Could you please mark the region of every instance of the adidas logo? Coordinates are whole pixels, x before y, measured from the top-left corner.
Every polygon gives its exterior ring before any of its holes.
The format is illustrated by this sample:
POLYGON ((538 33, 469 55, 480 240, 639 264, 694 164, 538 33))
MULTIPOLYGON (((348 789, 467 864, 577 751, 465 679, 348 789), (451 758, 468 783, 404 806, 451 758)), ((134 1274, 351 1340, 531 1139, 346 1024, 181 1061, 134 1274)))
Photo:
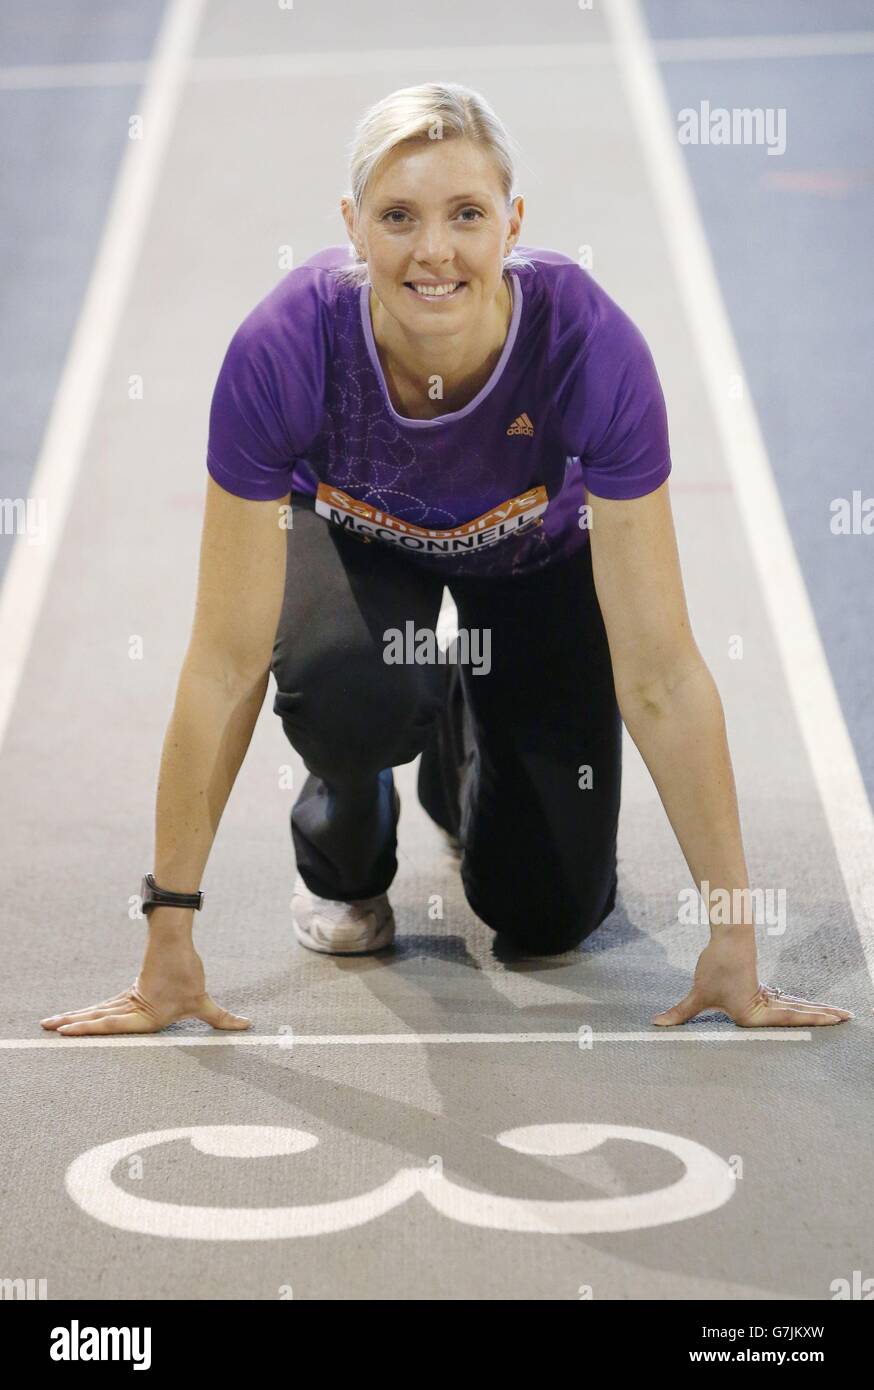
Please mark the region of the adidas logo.
POLYGON ((518 435, 534 436, 534 427, 527 413, 523 413, 516 418, 506 432, 507 436, 518 435))

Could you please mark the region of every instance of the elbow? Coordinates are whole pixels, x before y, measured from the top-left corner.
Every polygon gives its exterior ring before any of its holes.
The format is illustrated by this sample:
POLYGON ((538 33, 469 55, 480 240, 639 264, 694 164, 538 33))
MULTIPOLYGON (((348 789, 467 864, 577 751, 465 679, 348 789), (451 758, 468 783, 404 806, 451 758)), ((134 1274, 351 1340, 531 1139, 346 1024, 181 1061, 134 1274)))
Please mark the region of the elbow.
POLYGON ((697 647, 694 652, 686 652, 683 657, 657 670, 618 678, 615 683, 618 705, 624 722, 643 716, 649 719, 662 719, 675 707, 678 696, 690 680, 703 678, 713 686, 713 678, 697 647))
POLYGON ((269 680, 270 666, 257 663, 248 664, 225 651, 204 653, 204 651, 189 652, 184 667, 184 675, 196 681, 204 681, 231 699, 249 698, 260 691, 263 696, 269 680))

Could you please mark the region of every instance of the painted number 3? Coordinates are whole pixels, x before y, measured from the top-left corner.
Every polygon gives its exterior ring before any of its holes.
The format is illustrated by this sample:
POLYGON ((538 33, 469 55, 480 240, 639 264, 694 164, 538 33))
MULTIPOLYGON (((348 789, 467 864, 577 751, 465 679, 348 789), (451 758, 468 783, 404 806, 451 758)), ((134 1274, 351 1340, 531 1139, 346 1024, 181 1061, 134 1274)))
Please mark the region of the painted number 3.
POLYGON ((144 1132, 89 1149, 70 1164, 66 1176, 67 1191, 84 1213, 121 1230, 179 1239, 264 1240, 321 1235, 367 1224, 418 1194, 446 1218, 474 1227, 547 1234, 614 1232, 654 1227, 692 1218, 719 1208, 734 1194, 735 1178, 727 1162, 699 1143, 664 1132, 635 1127, 580 1123, 552 1123, 508 1130, 497 1136, 498 1144, 524 1155, 541 1156, 588 1154, 610 1139, 656 1148, 675 1156, 686 1168, 681 1178, 666 1187, 626 1196, 572 1200, 535 1200, 497 1195, 461 1186, 430 1167, 402 1167, 383 1185, 352 1196, 319 1204, 237 1208, 178 1204, 137 1197, 114 1183, 113 1170, 125 1158, 173 1141, 188 1139, 195 1150, 211 1157, 246 1159, 290 1157, 316 1147, 318 1136, 302 1129, 253 1126, 197 1126, 144 1132))

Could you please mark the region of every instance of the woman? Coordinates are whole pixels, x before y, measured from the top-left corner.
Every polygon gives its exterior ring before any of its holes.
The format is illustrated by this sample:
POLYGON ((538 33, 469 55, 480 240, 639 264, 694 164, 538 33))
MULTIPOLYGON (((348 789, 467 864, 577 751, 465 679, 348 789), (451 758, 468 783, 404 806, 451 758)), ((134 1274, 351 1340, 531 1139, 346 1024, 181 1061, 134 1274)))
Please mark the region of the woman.
POLYGON ((210 416, 207 494, 194 625, 163 750, 157 800, 155 872, 144 895, 149 939, 135 985, 99 1005, 41 1021, 63 1035, 152 1031, 191 1015, 224 1030, 250 1026, 211 1000, 191 935, 199 885, 220 817, 250 740, 272 669, 278 686, 273 709, 310 772, 290 817, 298 871, 291 911, 301 944, 331 953, 376 951, 391 941, 395 925, 386 891, 396 871, 397 796, 391 769, 422 754, 418 787, 425 808, 462 849, 461 878, 472 909, 505 940, 534 955, 566 951, 595 930, 614 908, 623 720, 650 770, 696 885, 706 882, 745 903, 723 923, 714 913, 689 994, 652 1021, 671 1026, 718 1008, 742 1026, 833 1024, 849 1012, 787 996, 760 983, 733 777, 719 696, 690 631, 668 497, 670 462, 664 402, 651 355, 637 328, 583 269, 558 252, 517 248, 524 210, 505 129, 480 95, 458 85, 433 83, 392 93, 364 115, 352 151, 352 192, 340 204, 357 260, 331 248, 289 273, 246 318, 231 340, 215 389, 210 416), (446 582, 460 615, 456 665, 440 660, 432 640, 446 582))

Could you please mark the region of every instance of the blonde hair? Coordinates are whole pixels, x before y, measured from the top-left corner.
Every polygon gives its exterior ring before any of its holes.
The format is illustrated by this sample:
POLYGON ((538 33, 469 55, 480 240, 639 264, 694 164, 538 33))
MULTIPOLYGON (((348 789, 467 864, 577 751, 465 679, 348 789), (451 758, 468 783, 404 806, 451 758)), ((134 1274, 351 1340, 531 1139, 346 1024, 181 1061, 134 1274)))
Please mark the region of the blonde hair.
MULTIPOLYGON (((349 150, 349 165, 352 188, 347 195, 360 211, 367 186, 377 167, 390 151, 404 143, 421 143, 434 138, 466 138, 484 147, 491 153, 507 208, 512 202, 514 178, 514 143, 503 124, 482 95, 460 84, 432 82, 397 90, 371 106, 358 122, 349 150)), ((368 283, 367 262, 350 249, 351 263, 335 271, 339 278, 357 285, 368 283)), ((504 270, 519 266, 533 267, 533 261, 514 249, 503 260, 504 270)))

